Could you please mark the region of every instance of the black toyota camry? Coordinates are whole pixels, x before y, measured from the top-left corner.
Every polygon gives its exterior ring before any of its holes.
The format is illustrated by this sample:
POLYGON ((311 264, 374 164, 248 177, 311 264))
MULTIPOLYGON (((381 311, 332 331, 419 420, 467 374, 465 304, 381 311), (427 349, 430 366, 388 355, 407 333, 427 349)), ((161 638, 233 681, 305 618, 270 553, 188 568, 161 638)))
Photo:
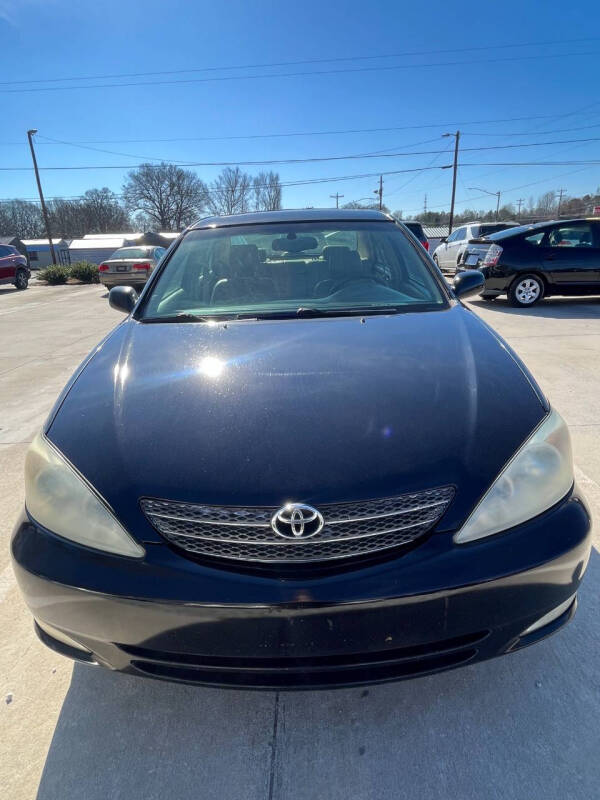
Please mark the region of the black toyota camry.
POLYGON ((462 272, 450 290, 422 246, 399 224, 380 212, 340 210, 262 213, 200 220, 183 234, 155 270, 139 299, 131 287, 113 288, 109 301, 128 315, 90 354, 67 385, 26 456, 26 506, 11 539, 15 572, 44 644, 74 659, 138 675, 192 683, 261 688, 329 687, 412 677, 516 651, 556 631, 573 616, 590 549, 590 516, 574 481, 569 432, 516 354, 459 299, 482 290, 481 272, 462 272))

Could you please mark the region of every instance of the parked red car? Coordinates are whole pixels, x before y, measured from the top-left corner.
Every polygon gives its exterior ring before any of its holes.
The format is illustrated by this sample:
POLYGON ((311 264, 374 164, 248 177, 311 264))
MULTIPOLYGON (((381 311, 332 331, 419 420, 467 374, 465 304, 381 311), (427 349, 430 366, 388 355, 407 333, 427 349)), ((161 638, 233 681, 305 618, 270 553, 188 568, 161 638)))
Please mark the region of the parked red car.
POLYGON ((15 285, 17 289, 23 290, 27 288, 30 276, 27 260, 16 248, 10 245, 0 245, 0 285, 11 283, 15 285))

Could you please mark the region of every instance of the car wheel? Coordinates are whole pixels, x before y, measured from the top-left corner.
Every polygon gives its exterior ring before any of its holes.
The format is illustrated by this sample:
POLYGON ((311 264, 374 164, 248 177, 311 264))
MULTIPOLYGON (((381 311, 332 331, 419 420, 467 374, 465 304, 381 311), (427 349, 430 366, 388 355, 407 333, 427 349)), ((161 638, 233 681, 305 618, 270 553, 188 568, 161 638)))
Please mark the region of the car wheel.
POLYGON ((508 296, 510 304, 516 307, 528 307, 533 305, 539 301, 544 295, 544 285, 542 280, 538 277, 534 275, 524 275, 519 277, 514 280, 508 292, 508 296))
POLYGON ((28 280, 27 273, 22 269, 17 271, 15 278, 15 285, 18 290, 25 290, 28 286, 28 280))

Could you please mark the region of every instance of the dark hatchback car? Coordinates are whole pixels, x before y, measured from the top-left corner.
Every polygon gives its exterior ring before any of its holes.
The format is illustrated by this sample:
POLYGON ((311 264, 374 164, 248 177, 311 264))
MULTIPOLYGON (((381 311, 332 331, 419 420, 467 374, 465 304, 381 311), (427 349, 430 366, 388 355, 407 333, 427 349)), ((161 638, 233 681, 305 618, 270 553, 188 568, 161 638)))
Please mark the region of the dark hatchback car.
POLYGON ((384 213, 342 210, 261 213, 202 220, 186 231, 156 269, 139 299, 131 287, 112 288, 110 303, 129 315, 85 360, 63 392, 26 458, 26 506, 12 537, 13 567, 43 643, 66 656, 134 674, 191 683, 261 688, 305 688, 377 682, 420 675, 510 653, 553 633, 573 616, 590 549, 590 516, 574 481, 568 430, 518 358, 459 298, 481 290, 482 276, 477 270, 461 274, 450 289, 416 240, 384 213))
POLYGON ((483 239, 473 239, 469 245, 469 252, 463 269, 480 268, 485 277, 485 286, 482 296, 486 301, 506 293, 511 304, 520 307, 532 306, 545 296, 562 295, 566 296, 600 294, 600 219, 595 218, 547 222, 523 226, 490 235, 483 239))

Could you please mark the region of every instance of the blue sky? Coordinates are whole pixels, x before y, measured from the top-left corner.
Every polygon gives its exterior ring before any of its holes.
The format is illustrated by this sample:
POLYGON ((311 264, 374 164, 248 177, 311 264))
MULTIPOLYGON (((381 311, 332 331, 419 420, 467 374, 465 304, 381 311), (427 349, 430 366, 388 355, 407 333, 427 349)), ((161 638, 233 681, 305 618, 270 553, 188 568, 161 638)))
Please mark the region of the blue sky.
MULTIPOLYGON (((274 166, 284 182, 436 167, 426 171, 384 176, 384 200, 407 217, 422 210, 425 192, 429 208, 449 208, 451 173, 438 167, 451 162, 451 153, 427 153, 451 147, 453 141, 440 135, 460 127, 464 148, 600 137, 600 99, 596 88, 600 39, 580 41, 599 32, 600 8, 596 2, 522 2, 452 4, 432 0, 427 4, 348 0, 307 0, 301 3, 230 0, 226 3, 129 1, 0 0, 2 131, 0 135, 0 167, 30 167, 26 130, 38 128, 37 149, 40 166, 93 166, 94 170, 41 172, 46 196, 75 196, 89 188, 107 186, 119 194, 126 169, 98 170, 100 165, 129 165, 154 158, 181 162, 242 161, 339 156, 383 151, 419 154, 274 166), (88 76, 174 71, 178 74, 86 80, 88 76), (226 67, 345 58, 349 60, 234 69, 226 67), (316 135, 263 138, 212 138, 308 133, 316 135), (149 85, 93 88, 89 85, 126 82, 149 85), (321 133, 375 128, 399 129, 364 133, 321 133), (80 78, 67 82, 17 83, 55 78, 80 78), (76 146, 48 142, 42 137, 80 144, 76 146), (295 71, 321 74, 281 77, 295 71), (533 41, 557 43, 512 47, 533 41), (197 141, 148 141, 203 138, 197 141), (89 88, 54 89, 83 84, 89 88), (52 91, 23 91, 52 87, 52 91)), ((495 199, 469 187, 503 192, 503 203, 565 187, 570 195, 595 190, 600 183, 600 165, 465 166, 460 169, 457 190, 458 207, 494 208, 495 199)), ((461 162, 582 161, 598 159, 600 141, 461 153, 461 162)), ((329 195, 339 191, 346 201, 373 196, 376 176, 284 188, 285 207, 331 206, 329 195)), ((0 198, 36 196, 34 177, 30 171, 1 171, 0 198)), ((221 167, 197 167, 198 174, 209 183, 221 167)))

